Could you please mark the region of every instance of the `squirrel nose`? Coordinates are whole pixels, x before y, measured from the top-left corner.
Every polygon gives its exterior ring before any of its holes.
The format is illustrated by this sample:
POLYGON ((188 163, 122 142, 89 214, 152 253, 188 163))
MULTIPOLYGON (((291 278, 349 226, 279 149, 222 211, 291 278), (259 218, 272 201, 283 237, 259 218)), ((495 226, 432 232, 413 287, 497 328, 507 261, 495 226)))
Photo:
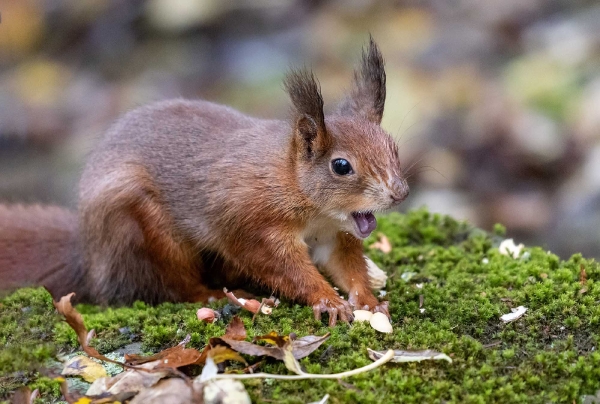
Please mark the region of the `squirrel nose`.
POLYGON ((409 194, 409 188, 405 181, 398 181, 395 185, 392 192, 390 193, 390 197, 392 201, 393 204, 397 204, 401 202, 407 198, 409 194))

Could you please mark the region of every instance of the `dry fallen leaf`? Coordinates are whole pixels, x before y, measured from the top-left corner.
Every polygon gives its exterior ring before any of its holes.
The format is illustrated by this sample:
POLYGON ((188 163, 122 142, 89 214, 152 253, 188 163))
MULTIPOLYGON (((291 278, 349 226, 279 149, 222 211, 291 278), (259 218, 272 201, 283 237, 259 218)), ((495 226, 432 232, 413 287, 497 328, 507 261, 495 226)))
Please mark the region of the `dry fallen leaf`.
POLYGON ((239 340, 245 340, 247 336, 247 333, 245 328, 243 322, 240 317, 236 315, 232 319, 228 325, 226 329, 225 336, 232 339, 239 340))
POLYGON ((292 341, 292 351, 294 358, 299 359, 303 358, 309 355, 317 349, 332 335, 328 333, 323 336, 318 336, 310 335, 299 338, 292 341))
POLYGON ((71 299, 76 293, 71 293, 63 297, 57 302, 53 300, 53 303, 59 313, 63 315, 66 321, 76 333, 79 343, 86 354, 97 359, 121 365, 123 364, 108 358, 100 354, 96 349, 89 346, 89 340, 93 335, 93 330, 88 333, 83 322, 83 319, 81 315, 71 304, 71 299))
POLYGON ((386 254, 390 253, 392 249, 392 246, 388 238, 383 233, 379 233, 378 236, 378 241, 377 241, 370 246, 370 249, 377 249, 381 251, 386 254))
POLYGON ((234 316, 228 326, 227 325, 225 336, 221 338, 218 337, 210 338, 209 343, 205 347, 196 363, 197 364, 205 364, 210 356, 215 363, 220 363, 229 360, 241 362, 247 365, 247 363, 236 351, 231 349, 222 339, 226 337, 234 341, 237 341, 245 339, 247 335, 243 322, 239 316, 234 316))
POLYGON ((194 392, 191 386, 187 382, 182 379, 176 378, 168 378, 160 381, 150 388, 144 389, 131 400, 129 404, 189 404, 197 402, 194 398, 194 392))
POLYGON ((207 359, 210 358, 217 364, 227 361, 227 360, 240 362, 245 364, 246 366, 248 365, 245 359, 241 357, 239 353, 232 349, 225 346, 215 346, 210 349, 207 354, 207 359))
MULTIPOLYGON (((86 392, 86 396, 96 396, 107 393, 112 394, 116 394, 124 392, 138 392, 155 384, 161 379, 171 374, 169 369, 156 370, 152 371, 143 371, 132 369, 126 369, 125 371, 112 377, 100 378, 93 382, 86 392)), ((139 365, 138 368, 149 370, 155 369, 160 361, 155 361, 139 365)))
POLYGON ((293 344, 289 343, 285 345, 287 346, 282 347, 283 353, 283 361, 287 369, 295 373, 301 375, 305 373, 301 368, 299 363, 294 356, 292 349, 292 345, 293 344))
MULTIPOLYGON (((409 351, 403 350, 395 350, 393 358, 392 357, 391 362, 399 363, 404 362, 419 362, 425 360, 445 360, 452 364, 452 359, 445 354, 432 350, 409 351)), ((368 348, 369 357, 373 360, 378 360, 382 358, 388 351, 378 351, 372 350, 368 348)))
POLYGON ((285 346, 290 340, 290 336, 282 336, 277 333, 273 331, 268 334, 260 336, 253 337, 253 342, 259 341, 263 341, 269 344, 274 345, 281 347, 285 346))
POLYGON ((234 350, 244 354, 256 356, 269 356, 279 360, 283 360, 285 356, 283 348, 289 343, 291 344, 291 351, 295 359, 300 359, 307 356, 313 352, 330 337, 330 332, 323 336, 307 336, 292 340, 287 336, 280 336, 273 332, 263 336, 255 337, 254 341, 264 341, 274 346, 265 346, 259 345, 245 341, 234 340, 225 336, 220 338, 234 350))
POLYGON ((154 367, 147 369, 155 369, 170 368, 175 369, 184 366, 197 363, 201 356, 201 354, 198 350, 191 348, 184 348, 191 338, 188 334, 185 339, 176 346, 169 348, 150 356, 144 356, 133 354, 125 354, 125 362, 130 365, 138 365, 151 362, 155 363, 154 367))
POLYGON ((264 378, 280 380, 293 380, 316 379, 339 379, 352 376, 369 371, 378 367, 379 367, 393 359, 394 355, 394 350, 388 350, 383 356, 372 363, 363 367, 335 374, 318 374, 304 373, 293 375, 281 375, 265 373, 241 374, 218 374, 213 377, 213 379, 231 379, 238 380, 258 378, 264 378))
POLYGON ((103 366, 87 357, 83 356, 76 356, 66 362, 61 373, 64 376, 80 376, 87 382, 91 383, 100 378, 108 376, 103 366))

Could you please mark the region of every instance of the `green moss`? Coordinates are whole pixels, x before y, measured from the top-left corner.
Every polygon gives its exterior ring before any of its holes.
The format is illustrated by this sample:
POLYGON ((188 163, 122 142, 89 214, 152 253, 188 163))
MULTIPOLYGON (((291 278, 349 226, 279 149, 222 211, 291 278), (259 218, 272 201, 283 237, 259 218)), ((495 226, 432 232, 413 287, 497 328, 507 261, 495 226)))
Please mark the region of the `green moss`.
MULTIPOLYGON (((565 262, 540 248, 526 248, 526 254, 517 260, 500 254, 497 248, 506 230, 498 224, 490 235, 447 217, 418 210, 405 215, 393 214, 380 218, 379 231, 387 235, 394 248, 390 254, 367 247, 378 238, 376 233, 367 240, 365 252, 390 275, 387 288, 395 333, 383 336, 364 324, 338 325, 333 330, 314 320, 310 308, 283 302, 270 316, 260 316, 253 325, 247 312, 241 314, 251 337, 274 330, 283 333, 295 332, 299 335, 333 333, 329 341, 300 363, 311 373, 334 373, 369 364, 366 348, 437 349, 451 356, 455 363, 435 362, 393 364, 345 380, 354 387, 328 380, 296 382, 253 380, 244 382, 255 402, 305 403, 318 400, 328 392, 332 403, 435 402, 487 403, 492 402, 573 402, 600 389, 600 353, 596 352, 600 336, 600 267, 597 262, 575 255, 565 262), (528 307, 528 313, 516 322, 504 325, 498 317, 521 305, 528 307), (580 285, 580 273, 583 266, 587 276, 586 285, 580 285), (402 273, 414 272, 413 277, 403 279, 402 273), (421 313, 419 305, 422 294, 425 312, 421 313)), ((74 351, 77 347, 75 335, 54 313, 50 299, 44 290, 20 290, 3 300, 0 309, 0 343, 5 346, 0 355, 0 373, 8 375, 0 379, 0 392, 5 398, 8 391, 20 385, 44 382, 34 370, 57 353, 74 351)), ((154 351, 176 344, 189 333, 192 337, 191 346, 201 348, 209 337, 223 335, 226 323, 204 324, 195 318, 196 304, 165 304, 153 307, 137 303, 132 307, 102 309, 94 306, 79 306, 87 326, 97 330, 96 347, 103 353, 135 341, 141 341, 144 351, 154 351)), ((287 374, 284 364, 268 359, 262 371, 287 374)), ((59 393, 48 388, 43 398, 49 401, 59 393)), ((221 308, 226 302, 216 302, 212 307, 221 308)))

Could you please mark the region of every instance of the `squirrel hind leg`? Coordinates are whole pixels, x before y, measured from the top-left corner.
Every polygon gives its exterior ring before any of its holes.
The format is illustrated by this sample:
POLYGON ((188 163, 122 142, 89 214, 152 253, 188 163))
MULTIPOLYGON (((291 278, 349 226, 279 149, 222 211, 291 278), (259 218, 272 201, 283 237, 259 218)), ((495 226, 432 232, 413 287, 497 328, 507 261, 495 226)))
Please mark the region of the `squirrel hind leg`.
POLYGON ((99 303, 129 304, 138 299, 152 304, 168 301, 173 302, 207 300, 211 291, 203 284, 201 276, 201 263, 191 247, 174 229, 173 222, 160 198, 160 194, 149 175, 140 167, 127 167, 126 171, 121 171, 120 178, 90 200, 85 201, 81 207, 82 231, 84 239, 85 259, 92 299, 99 303))

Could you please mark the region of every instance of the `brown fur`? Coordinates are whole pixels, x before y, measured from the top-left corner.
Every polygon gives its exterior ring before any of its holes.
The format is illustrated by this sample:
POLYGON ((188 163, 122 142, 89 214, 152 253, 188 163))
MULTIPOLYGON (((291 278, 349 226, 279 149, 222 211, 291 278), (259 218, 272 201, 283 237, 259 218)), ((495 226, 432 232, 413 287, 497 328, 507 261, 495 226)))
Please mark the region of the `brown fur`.
POLYGON ((37 211, 29 208, 25 226, 17 226, 4 207, 0 212, 0 245, 0 258, 11 262, 0 275, 10 285, 45 282, 60 293, 71 291, 54 286, 68 278, 68 286, 88 301, 127 304, 137 299, 153 303, 165 301, 206 301, 210 296, 221 297, 223 293, 210 288, 218 278, 229 287, 250 284, 314 307, 316 316, 329 311, 331 321, 352 319, 352 306, 386 311, 369 290, 361 240, 356 237, 351 213, 389 209, 407 196, 408 188, 401 172, 396 143, 379 127, 385 98, 385 75, 381 54, 372 39, 355 78, 354 88, 336 115, 325 116, 319 87, 311 72, 296 71, 289 74, 285 84, 295 110, 291 122, 253 119, 229 108, 202 101, 174 100, 150 105, 128 113, 109 130, 90 156, 81 180, 78 220, 66 212, 52 209, 38 210, 43 219, 34 218, 37 211), (43 250, 51 241, 61 246, 49 253, 48 266, 39 266, 42 257, 21 261, 13 251, 43 250), (331 170, 331 160, 346 158, 354 169, 354 175, 340 176, 331 170), (349 300, 342 300, 317 269, 326 272, 337 286, 350 294, 349 300), (29 271, 29 275, 16 275, 15 268, 29 271))

